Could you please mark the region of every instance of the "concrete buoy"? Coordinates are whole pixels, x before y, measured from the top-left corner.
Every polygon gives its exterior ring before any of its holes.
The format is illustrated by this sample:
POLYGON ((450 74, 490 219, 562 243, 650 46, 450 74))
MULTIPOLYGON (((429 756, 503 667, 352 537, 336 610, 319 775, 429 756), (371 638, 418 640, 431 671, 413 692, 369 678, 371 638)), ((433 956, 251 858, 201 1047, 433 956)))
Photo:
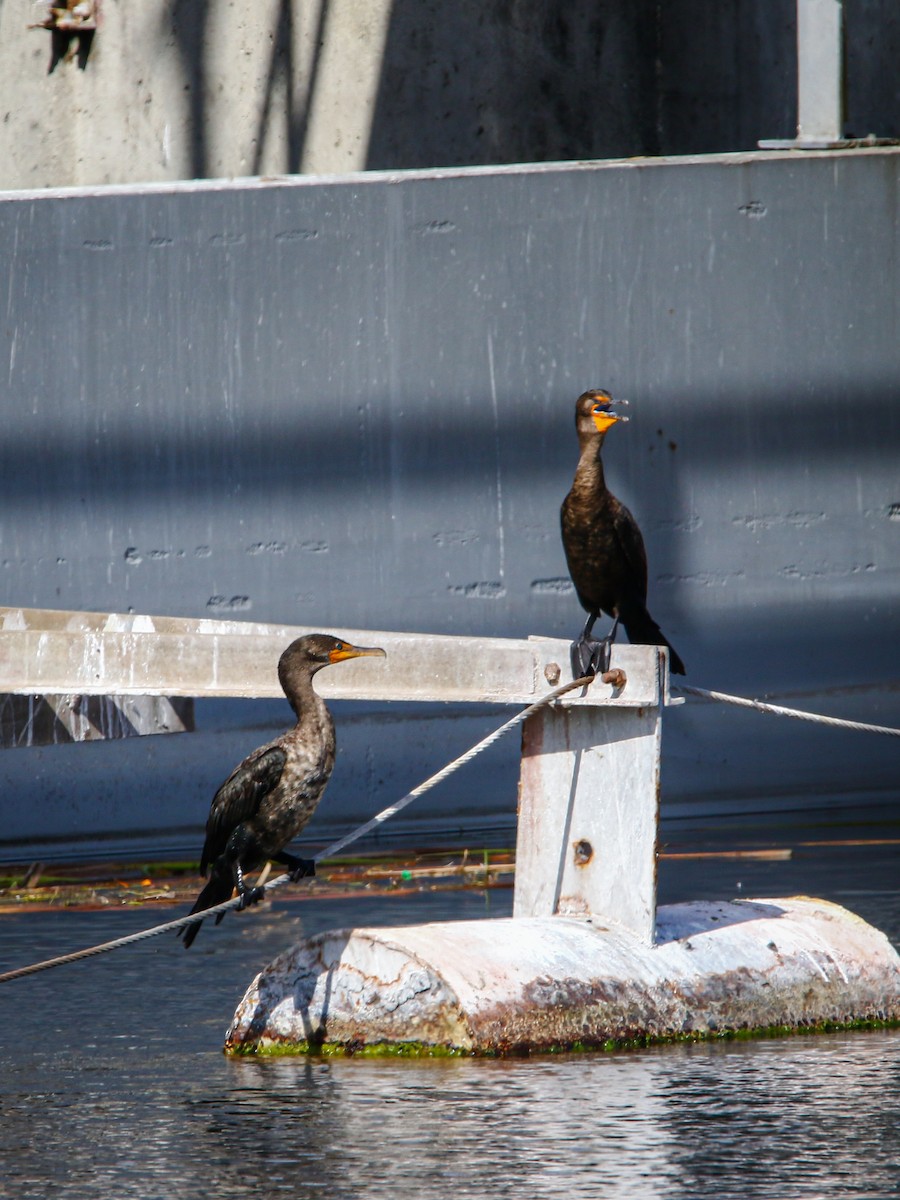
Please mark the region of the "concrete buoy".
POLYGON ((282 954, 253 981, 237 1010, 225 1044, 230 1053, 421 1049, 486 1054, 603 1046, 609 1043, 900 1021, 900 958, 885 935, 842 907, 826 901, 801 897, 678 904, 658 909, 655 945, 613 921, 559 916, 456 922, 393 928, 364 928, 319 934, 282 954))

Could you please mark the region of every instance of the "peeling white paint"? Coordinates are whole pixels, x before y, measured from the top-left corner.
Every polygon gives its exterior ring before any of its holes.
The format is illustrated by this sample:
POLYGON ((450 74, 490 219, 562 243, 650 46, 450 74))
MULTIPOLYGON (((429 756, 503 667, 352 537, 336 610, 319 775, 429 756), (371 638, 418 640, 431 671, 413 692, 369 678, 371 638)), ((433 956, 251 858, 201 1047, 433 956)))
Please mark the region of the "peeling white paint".
POLYGON ((841 907, 821 900, 797 897, 672 905, 660 910, 660 944, 652 947, 612 922, 564 918, 486 920, 382 929, 365 928, 320 934, 282 954, 252 982, 236 1012, 225 1043, 230 1048, 325 1041, 334 1046, 410 1042, 484 1052, 585 1044, 602 1045, 607 1039, 714 1034, 735 1030, 900 1018, 900 957, 884 935, 841 907))

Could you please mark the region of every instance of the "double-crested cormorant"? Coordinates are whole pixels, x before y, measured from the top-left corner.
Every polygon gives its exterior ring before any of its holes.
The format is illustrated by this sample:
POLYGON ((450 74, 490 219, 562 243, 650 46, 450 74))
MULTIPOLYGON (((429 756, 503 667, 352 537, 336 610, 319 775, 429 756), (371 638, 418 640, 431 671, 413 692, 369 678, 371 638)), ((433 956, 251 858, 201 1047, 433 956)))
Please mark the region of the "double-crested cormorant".
POLYGON ((561 507, 562 537, 568 568, 580 603, 589 615, 581 635, 572 647, 572 671, 580 676, 607 669, 611 642, 621 621, 631 643, 668 646, 671 672, 684 675, 684 664, 647 610, 647 563, 642 534, 631 512, 606 488, 601 453, 605 435, 614 423, 629 419, 612 411, 617 402, 604 389, 584 392, 576 402, 576 427, 580 449, 580 457, 571 489, 561 507), (592 627, 602 611, 615 620, 608 638, 600 642, 591 637, 592 627))
MULTIPOLYGON (((220 787, 211 803, 200 867, 201 874, 211 873, 191 912, 201 912, 229 899, 236 888, 241 897, 241 908, 257 901, 264 895, 262 888, 247 889, 243 873, 255 870, 271 859, 288 867, 293 879, 316 874, 314 862, 292 856, 283 850, 310 820, 332 772, 335 754, 334 724, 328 709, 311 684, 314 674, 327 665, 362 656, 384 656, 383 649, 355 646, 328 635, 316 634, 297 638, 282 654, 278 664, 279 681, 298 719, 294 727, 247 756, 220 787)), ((191 945, 203 921, 186 926, 182 932, 185 948, 191 945)))

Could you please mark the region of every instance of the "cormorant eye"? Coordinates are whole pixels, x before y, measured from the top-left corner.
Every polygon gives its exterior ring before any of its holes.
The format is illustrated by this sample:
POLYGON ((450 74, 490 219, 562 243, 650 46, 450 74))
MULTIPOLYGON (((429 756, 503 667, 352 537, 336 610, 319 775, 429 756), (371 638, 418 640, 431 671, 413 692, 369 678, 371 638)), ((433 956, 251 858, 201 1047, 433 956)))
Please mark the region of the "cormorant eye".
POLYGON ((338 651, 340 651, 344 649, 345 648, 343 643, 341 642, 336 642, 334 649, 338 651))

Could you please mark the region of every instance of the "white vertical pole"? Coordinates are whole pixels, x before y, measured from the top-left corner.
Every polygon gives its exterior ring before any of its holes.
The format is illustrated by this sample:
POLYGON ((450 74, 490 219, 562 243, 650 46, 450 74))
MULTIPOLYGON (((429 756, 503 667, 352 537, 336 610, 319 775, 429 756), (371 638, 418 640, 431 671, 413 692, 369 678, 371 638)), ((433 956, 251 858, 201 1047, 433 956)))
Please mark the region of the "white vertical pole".
MULTIPOLYGON (((659 704, 641 708, 562 707, 537 713, 525 724, 519 791, 519 808, 514 915, 518 917, 560 914, 615 920, 649 943, 654 940, 656 905, 656 858, 659 794, 660 712, 659 704)), ((657 655, 656 648, 646 647, 647 654, 657 655)))
POLYGON ((842 0, 797 0, 798 98, 798 120, 797 141, 804 143, 833 143, 843 138, 843 73, 842 0))

